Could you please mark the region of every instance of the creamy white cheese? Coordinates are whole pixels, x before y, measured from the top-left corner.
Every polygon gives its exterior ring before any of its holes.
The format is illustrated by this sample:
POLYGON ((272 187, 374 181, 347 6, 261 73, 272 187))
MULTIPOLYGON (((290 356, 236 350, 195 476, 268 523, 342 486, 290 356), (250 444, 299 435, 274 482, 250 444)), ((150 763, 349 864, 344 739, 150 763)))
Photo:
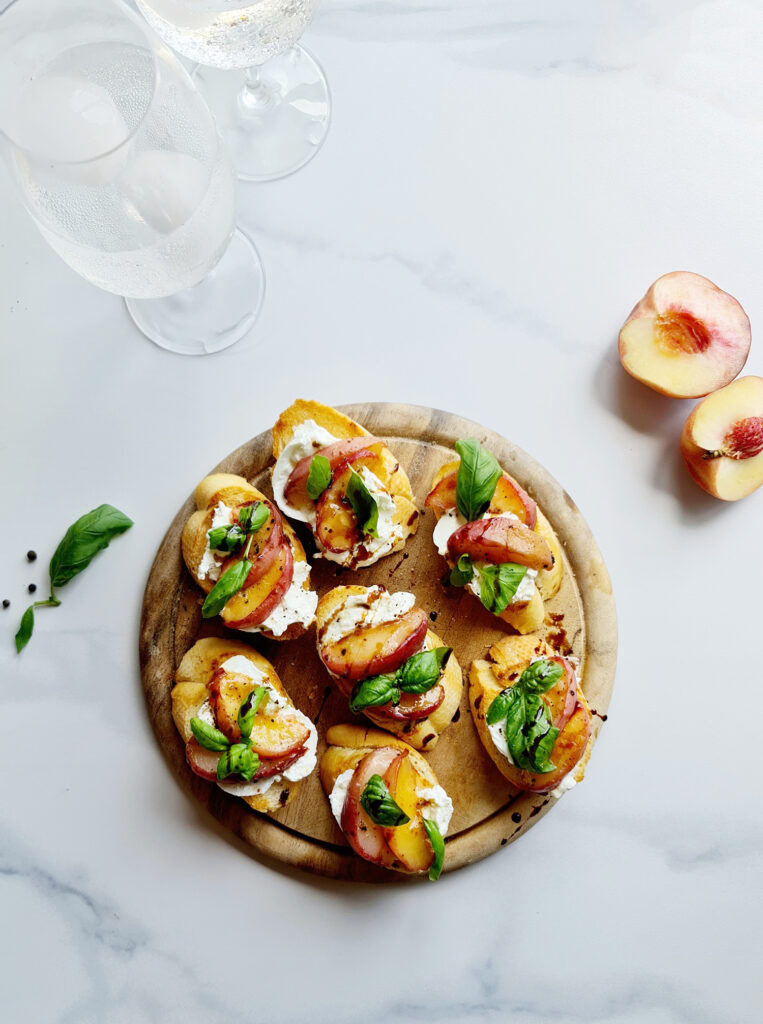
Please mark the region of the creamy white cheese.
POLYGON ((413 608, 415 604, 415 596, 407 592, 388 593, 382 586, 373 586, 365 589, 365 594, 353 594, 347 597, 323 629, 320 639, 322 644, 329 645, 356 631, 360 627, 368 628, 396 620, 413 608))
MULTIPOLYGON (((198 579, 210 579, 215 581, 219 578, 223 561, 226 556, 223 552, 214 553, 209 546, 209 537, 207 533, 206 546, 197 570, 198 579)), ((220 526, 229 525, 233 519, 233 510, 221 502, 214 509, 210 530, 214 529, 220 526)))
MULTIPOLYGON (((306 750, 304 754, 281 773, 258 781, 245 782, 218 781, 218 786, 226 792, 241 797, 258 795, 264 793, 274 784, 284 779, 294 782, 306 777, 313 771, 317 763, 317 731, 311 720, 298 709, 289 707, 289 712, 300 719, 311 731, 306 743, 306 750)), ((237 655, 226 660, 220 667, 227 672, 245 675, 256 685, 267 685, 267 677, 249 659, 242 655, 237 655)), ((217 726, 208 700, 198 709, 197 716, 210 725, 217 726)), ((288 707, 288 701, 272 687, 268 685, 268 699, 280 707, 288 707)))
POLYGON ((318 593, 303 587, 309 576, 310 567, 308 562, 295 560, 293 578, 289 588, 280 602, 267 618, 257 626, 244 628, 239 631, 255 633, 267 629, 275 636, 281 636, 293 623, 299 623, 304 626, 310 625, 314 619, 318 601, 318 593))
MULTIPOLYGON (((433 540, 440 555, 448 556, 448 540, 460 526, 465 525, 466 521, 456 509, 450 509, 440 517, 433 531, 433 540)), ((528 568, 512 599, 511 604, 516 604, 528 602, 533 598, 536 588, 535 581, 539 571, 528 568)), ((476 573, 466 587, 479 599, 482 589, 479 577, 476 573)), ((486 513, 480 518, 484 519, 499 518, 507 518, 520 521, 518 516, 510 512, 504 512, 494 516, 486 513)), ((488 563, 477 561, 472 564, 478 569, 484 568, 488 563)))
MULTIPOLYGON (((360 468, 359 474, 377 504, 378 511, 377 536, 365 536, 361 543, 367 553, 367 557, 354 563, 358 567, 368 566, 390 552, 404 537, 403 526, 395 521, 396 508, 394 500, 381 481, 369 468, 364 466, 360 468)), ((325 550, 316 536, 316 544, 319 549, 316 556, 343 565, 353 562, 357 552, 357 548, 348 551, 336 552, 325 550)))
POLYGON ((453 812, 453 802, 440 784, 435 786, 417 790, 417 796, 425 802, 421 808, 421 814, 424 819, 434 822, 442 836, 446 835, 453 812))
POLYGON ((308 523, 314 527, 315 523, 315 507, 303 509, 293 507, 285 500, 284 491, 288 480, 295 466, 303 459, 337 440, 335 436, 311 419, 297 425, 288 443, 280 454, 272 472, 272 487, 276 502, 283 512, 291 518, 308 523))
POLYGON ((510 764, 514 763, 508 748, 506 736, 506 720, 504 719, 494 724, 488 724, 488 730, 495 746, 506 758, 510 764))
POLYGON ((549 793, 549 797, 558 798, 575 786, 578 781, 573 775, 571 771, 561 780, 558 786, 549 793))
POLYGON ((341 829, 341 818, 350 782, 355 770, 351 768, 340 774, 337 778, 330 794, 329 799, 332 813, 341 829))

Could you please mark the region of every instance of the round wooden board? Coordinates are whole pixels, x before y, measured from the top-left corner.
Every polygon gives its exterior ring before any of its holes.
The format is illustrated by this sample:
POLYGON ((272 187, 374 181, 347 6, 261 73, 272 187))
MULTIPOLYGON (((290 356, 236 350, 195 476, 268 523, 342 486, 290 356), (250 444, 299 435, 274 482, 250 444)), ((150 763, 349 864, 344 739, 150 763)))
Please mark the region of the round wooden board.
MULTIPOLYGON (((224 825, 253 848, 280 861, 332 878, 380 882, 402 881, 407 876, 373 866, 353 854, 333 820, 316 771, 303 783, 294 801, 269 817, 252 811, 246 804, 193 774, 186 764, 183 744, 172 720, 170 694, 175 670, 185 652, 203 635, 224 635, 249 640, 249 636, 226 630, 219 619, 204 622, 201 617, 202 593, 189 576, 182 561, 180 539, 183 525, 195 507, 190 496, 175 517, 157 553, 146 587, 140 631, 140 659, 143 685, 150 719, 161 748, 180 784, 224 825)), ((568 641, 581 664, 582 686, 593 712, 595 737, 605 717, 614 681, 617 642, 615 605, 608 573, 589 528, 572 499, 542 466, 507 440, 477 424, 442 411, 407 405, 377 403, 342 407, 342 411, 385 440, 407 472, 420 509, 436 469, 454 457, 453 446, 458 437, 476 437, 491 450, 505 469, 536 499, 557 532, 564 548, 565 572, 561 591, 548 603, 547 634, 552 641, 568 641)), ((455 806, 446 845, 445 872, 484 857, 515 841, 557 802, 549 796, 517 793, 496 769, 479 740, 470 714, 466 687, 454 721, 427 756, 455 806)), ((414 591, 420 606, 437 615, 432 627, 454 651, 467 677, 472 659, 481 657, 508 629, 467 593, 442 584, 446 566, 431 542, 434 515, 426 509, 404 552, 391 555, 370 568, 349 572, 322 560, 315 561, 311 580, 320 595, 339 583, 381 584, 392 590, 414 591)), ((315 634, 313 630, 297 641, 279 643, 256 636, 251 643, 272 662, 295 704, 315 721, 319 732, 319 757, 325 746, 322 737, 329 725, 352 720, 345 700, 333 686, 315 651, 315 634)), ((270 496, 269 467, 272 463, 272 438, 269 429, 232 453, 213 470, 240 474, 270 496)), ((594 753, 587 771, 599 768, 594 753)))

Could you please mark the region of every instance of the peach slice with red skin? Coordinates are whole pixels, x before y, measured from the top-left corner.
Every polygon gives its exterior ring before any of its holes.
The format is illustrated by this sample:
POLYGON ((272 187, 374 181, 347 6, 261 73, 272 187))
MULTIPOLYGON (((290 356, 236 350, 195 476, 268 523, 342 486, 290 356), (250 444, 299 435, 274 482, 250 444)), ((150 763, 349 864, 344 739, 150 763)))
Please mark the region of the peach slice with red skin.
MULTIPOLYGON (((534 500, 517 484, 504 473, 498 481, 488 509, 489 514, 495 516, 507 512, 514 513, 529 529, 534 529, 537 521, 537 506, 534 500)), ((425 505, 441 515, 457 507, 457 489, 458 463, 454 463, 454 469, 442 477, 426 497, 425 505)))
POLYGON ((375 774, 384 778, 391 764, 397 760, 402 760, 405 755, 397 749, 389 747, 375 748, 363 757, 357 766, 350 781, 340 817, 342 829, 351 847, 357 854, 370 862, 390 866, 395 859, 388 846, 383 829, 372 821, 360 804, 360 799, 370 778, 375 774))
POLYGON ((354 461, 362 455, 378 456, 384 445, 380 439, 369 436, 361 436, 337 441, 316 451, 298 462, 290 474, 284 489, 284 497, 292 507, 309 507, 312 501, 307 492, 307 484, 312 460, 317 454, 329 460, 332 476, 342 463, 354 461))
POLYGON ((423 694, 402 693, 399 703, 396 705, 391 702, 374 708, 375 712, 383 714, 393 720, 400 721, 418 721, 431 715, 443 702, 445 695, 444 687, 438 682, 423 694))
POLYGON ((428 618, 423 610, 415 607, 393 621, 368 628, 362 628, 330 644, 321 644, 319 650, 320 657, 327 669, 336 676, 353 683, 358 682, 371 676, 393 672, 421 647, 426 637, 428 618))
POLYGON ((226 625, 232 628, 250 627, 259 625, 266 620, 282 599, 291 584, 293 578, 294 558, 290 543, 284 539, 273 563, 266 573, 253 585, 240 590, 229 599, 221 612, 221 616, 226 625))
MULTIPOLYGON (((269 501, 265 503, 269 513, 268 519, 253 537, 252 543, 247 557, 252 566, 242 589, 250 587, 263 577, 271 567, 278 556, 280 548, 284 542, 284 536, 281 516, 277 509, 269 501)), ((241 552, 224 560, 221 571, 221 576, 241 558, 241 552)), ((237 522, 241 508, 238 508, 236 518, 237 522)))
POLYGON ((513 562, 537 570, 553 568, 554 560, 549 545, 542 536, 519 521, 500 516, 496 518, 477 520, 459 527, 448 539, 448 553, 454 562, 464 553, 476 559, 498 564, 513 562))
POLYGON ((403 757, 390 765, 384 778, 391 795, 403 812, 407 814, 410 820, 405 824, 394 827, 384 827, 383 832, 389 849, 409 872, 422 872, 428 870, 434 859, 434 852, 426 831, 420 811, 421 801, 417 792, 420 779, 421 778, 405 752, 403 757))
POLYGON ((709 394, 732 381, 745 365, 751 342, 750 322, 739 302, 703 276, 689 272, 673 272, 658 278, 634 308, 619 333, 619 354, 623 366, 630 375, 658 392, 673 397, 697 397, 709 394))
MULTIPOLYGON (((209 781, 217 781, 217 764, 222 753, 208 750, 200 745, 196 739, 192 738, 186 745, 186 758, 189 765, 195 774, 209 781)), ((256 773, 250 781, 254 782, 283 772, 305 753, 306 747, 301 747, 295 751, 277 758, 261 758, 260 765, 256 773)), ((231 776, 228 781, 233 782, 237 781, 237 776, 231 776)))
POLYGON ((681 440, 681 452, 691 477, 710 494, 723 500, 732 501, 747 496, 763 484, 763 377, 747 376, 738 379, 703 399, 690 414, 683 429, 681 440))
MULTIPOLYGON (((285 708, 276 705, 266 694, 254 718, 250 739, 252 748, 264 758, 280 758, 293 753, 304 746, 310 734, 310 730, 303 720, 285 708)), ((219 669, 208 686, 209 697, 217 727, 233 744, 242 741, 237 719, 240 706, 256 686, 247 676, 219 669)))

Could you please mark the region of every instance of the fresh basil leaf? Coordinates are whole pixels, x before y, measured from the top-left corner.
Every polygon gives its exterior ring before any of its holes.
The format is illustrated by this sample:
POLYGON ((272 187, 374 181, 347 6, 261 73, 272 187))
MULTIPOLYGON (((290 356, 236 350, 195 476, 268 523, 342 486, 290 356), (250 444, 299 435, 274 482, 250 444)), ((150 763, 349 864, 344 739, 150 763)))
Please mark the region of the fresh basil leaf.
POLYGON ((538 741, 545 736, 551 727, 551 719, 549 709, 541 697, 535 694, 526 694, 526 712, 525 739, 526 748, 530 753, 538 741))
POLYGON ((252 504, 244 506, 238 510, 238 526, 244 531, 249 534, 255 533, 263 527, 270 515, 270 511, 268 507, 264 502, 257 500, 252 504))
POLYGON ((368 707, 376 707, 386 704, 391 701, 396 705, 400 699, 400 691, 396 684, 396 677, 392 675, 380 675, 367 678, 358 683, 353 689, 350 701, 350 711, 358 712, 368 707))
POLYGON ((466 586, 471 580, 474 574, 474 568, 471 558, 468 554, 464 554, 459 557, 455 567, 452 570, 450 576, 450 582, 453 586, 460 587, 466 586))
POLYGON ((245 558, 232 566, 222 575, 213 588, 207 595, 202 607, 202 617, 206 619, 213 617, 221 612, 228 600, 241 589, 253 565, 245 558))
POLYGON ((378 537, 378 504, 360 475, 352 469, 346 491, 348 499, 356 517, 362 533, 374 537, 378 537))
POLYGON ((564 667, 557 662, 546 659, 540 659, 529 665, 521 675, 519 682, 527 692, 538 693, 544 693, 554 685, 564 675, 564 667))
POLYGON ((111 540, 131 527, 134 523, 125 514, 108 504, 103 504, 82 516, 71 525, 60 542, 50 562, 49 571, 52 588, 63 586, 87 567, 98 552, 108 547, 111 540))
POLYGON ((502 474, 502 470, 495 458, 481 446, 477 439, 463 439, 456 442, 455 447, 460 459, 457 481, 457 509, 467 522, 471 522, 479 518, 490 504, 498 481, 502 474))
POLYGON ((527 746, 524 731, 527 720, 527 709, 525 693, 521 687, 515 685, 516 697, 508 708, 506 720, 506 736, 507 746, 513 763, 520 768, 530 768, 530 761, 526 754, 527 746))
POLYGON ((244 739, 250 739, 251 733, 255 717, 264 697, 267 692, 267 687, 263 686, 259 686, 254 688, 244 700, 239 709, 237 718, 238 726, 244 739))
POLYGON ((235 553, 243 547, 246 539, 246 535, 239 525, 235 524, 217 527, 208 532, 208 539, 210 550, 217 550, 229 553, 235 553))
POLYGON ((15 636, 16 653, 20 653, 30 640, 34 626, 34 603, 26 609, 23 615, 17 632, 15 636))
POLYGON ((508 606, 514 597, 519 586, 527 572, 527 567, 508 562, 500 565, 485 564, 474 566, 480 581, 480 599, 485 608, 497 615, 501 614, 508 606))
POLYGON ((239 743, 232 746, 221 755, 217 767, 217 779, 222 781, 232 775, 239 775, 246 781, 250 781, 258 771, 260 763, 258 755, 245 743, 239 743))
POLYGON ((436 881, 439 877, 443 868, 445 847, 443 838, 436 824, 428 819, 423 819, 423 823, 434 852, 434 860, 429 869, 428 876, 429 880, 436 881))
POLYGON ((559 734, 559 729, 555 727, 551 727, 545 734, 538 743, 533 755, 533 770, 541 774, 547 773, 554 770, 556 766, 551 762, 550 758, 554 745, 559 734))
POLYGON ((320 455, 315 455, 311 461, 306 485, 307 493, 312 500, 316 501, 320 496, 330 485, 332 476, 331 469, 331 463, 327 457, 320 455))
POLYGON ((228 739, 222 732, 198 717, 192 717, 190 723, 191 731, 199 744, 206 749, 212 751, 220 751, 225 750, 231 745, 228 739))
POLYGON ((452 649, 447 647, 440 647, 420 652, 409 658, 398 670, 396 677, 396 683, 400 690, 406 693, 415 694, 424 693, 437 683, 452 653, 452 649))
POLYGON ((399 806, 392 797, 388 788, 380 775, 374 773, 369 780, 360 798, 360 804, 375 824, 386 827, 397 827, 409 822, 410 818, 399 806))
POLYGON ((496 724, 507 718, 510 708, 514 702, 518 700, 519 696, 523 691, 515 685, 501 691, 491 703, 486 716, 486 721, 488 725, 496 724))

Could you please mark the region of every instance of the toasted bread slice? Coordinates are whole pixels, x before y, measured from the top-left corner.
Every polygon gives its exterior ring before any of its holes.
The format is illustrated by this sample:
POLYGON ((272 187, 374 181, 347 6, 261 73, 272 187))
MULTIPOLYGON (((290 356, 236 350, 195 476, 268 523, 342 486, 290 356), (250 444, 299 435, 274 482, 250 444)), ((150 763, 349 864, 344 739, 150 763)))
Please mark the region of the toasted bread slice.
MULTIPOLYGON (((545 602, 557 593, 561 585, 563 574, 563 562, 561 545, 557 536, 541 509, 537 506, 537 517, 535 529, 547 542, 553 556, 554 564, 550 569, 540 569, 535 581, 535 592, 529 601, 511 603, 498 617, 522 634, 533 633, 543 626, 545 615, 545 602)), ((458 469, 459 459, 447 463, 435 474, 430 489, 430 494, 442 480, 458 469)), ((504 471, 505 475, 515 484, 519 486, 516 480, 504 471)), ((435 507, 435 514, 438 520, 442 513, 435 507)))
MULTIPOLYGON (((267 678, 267 684, 292 707, 294 706, 274 668, 264 657, 247 645, 239 641, 220 638, 202 638, 184 656, 176 672, 175 685, 171 693, 173 719, 184 742, 188 743, 193 735, 190 724, 191 719, 198 716, 199 710, 209 697, 207 685, 224 662, 238 654, 246 658, 267 678)), ((282 777, 261 794, 241 797, 253 810, 264 812, 274 811, 286 805, 297 792, 301 781, 292 782, 282 777)))
MULTIPOLYGON (((276 461, 290 441, 295 430, 301 423, 312 420, 339 440, 372 435, 362 425, 329 406, 313 401, 298 399, 280 415, 273 428, 273 453, 276 461)), ((402 550, 408 537, 417 531, 420 516, 407 475, 392 452, 385 445, 381 451, 378 477, 394 501, 395 509, 393 520, 401 528, 401 540, 380 557, 402 550)), ((364 566, 373 564, 378 558, 362 562, 364 566)))
MULTIPOLYGON (((200 482, 193 495, 198 509, 188 519, 183 529, 181 543, 184 561, 191 575, 199 587, 207 594, 211 591, 216 581, 201 576, 199 570, 206 549, 208 532, 211 527, 214 510, 220 502, 231 508, 250 503, 256 500, 269 501, 266 496, 242 477, 231 474, 217 473, 206 477, 200 482)), ((284 534, 290 545, 295 563, 300 562, 307 563, 307 557, 303 546, 290 524, 282 517, 281 523, 284 534)), ((282 641, 293 639, 303 634, 310 627, 294 621, 282 634, 275 635, 268 629, 258 627, 244 632, 258 632, 271 639, 282 641)), ((309 574, 303 585, 305 591, 310 589, 309 574)))
POLYGON ((469 699, 472 716, 482 743, 501 774, 518 789, 536 792, 548 792, 555 789, 569 773, 576 782, 582 781, 592 745, 590 733, 591 713, 582 690, 578 684, 576 709, 558 736, 551 757, 557 769, 541 775, 517 768, 495 745, 485 718, 494 699, 506 688, 514 684, 527 666, 536 658, 553 657, 556 653, 550 645, 538 635, 506 636, 490 648, 486 659, 475 660, 472 664, 469 677, 469 699))
MULTIPOLYGON (((436 745, 438 737, 449 725, 460 703, 463 687, 463 678, 461 668, 454 654, 451 654, 439 681, 445 692, 443 701, 428 717, 415 721, 404 722, 394 720, 369 707, 361 713, 381 729, 400 737, 409 745, 419 750, 430 750, 436 745)), ((349 595, 364 595, 368 588, 359 586, 341 586, 332 589, 319 600, 316 615, 319 654, 321 632, 349 595)), ((434 631, 428 630, 426 636, 429 648, 447 646, 434 631)), ((349 698, 352 687, 332 676, 339 689, 349 698)))

